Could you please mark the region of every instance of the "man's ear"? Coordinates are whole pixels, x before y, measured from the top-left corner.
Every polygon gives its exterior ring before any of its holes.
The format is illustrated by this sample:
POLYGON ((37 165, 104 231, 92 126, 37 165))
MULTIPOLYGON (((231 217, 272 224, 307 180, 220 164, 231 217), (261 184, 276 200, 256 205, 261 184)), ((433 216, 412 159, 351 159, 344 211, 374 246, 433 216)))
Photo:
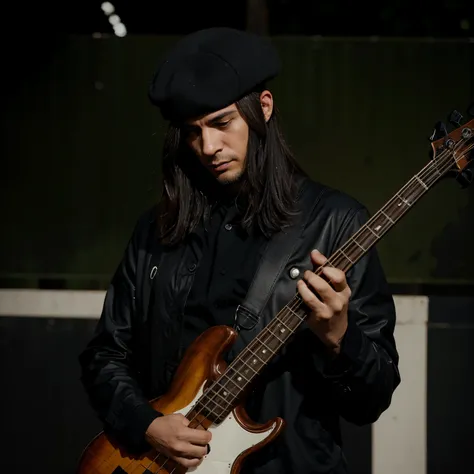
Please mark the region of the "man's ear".
POLYGON ((261 92, 260 97, 260 102, 265 119, 267 123, 271 116, 273 111, 273 97, 270 91, 269 90, 265 90, 261 92))

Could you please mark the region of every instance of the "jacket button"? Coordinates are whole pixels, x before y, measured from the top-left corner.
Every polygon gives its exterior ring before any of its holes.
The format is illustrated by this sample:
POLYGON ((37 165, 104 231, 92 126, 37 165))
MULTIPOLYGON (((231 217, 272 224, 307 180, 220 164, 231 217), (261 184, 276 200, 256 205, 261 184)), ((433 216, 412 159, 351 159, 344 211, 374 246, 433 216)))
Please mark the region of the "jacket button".
POLYGON ((188 269, 190 272, 194 272, 196 270, 197 266, 194 262, 188 269))
POLYGON ((228 223, 225 225, 225 229, 229 231, 232 229, 232 224, 228 223))
POLYGON ((299 276, 300 272, 297 267, 292 267, 289 273, 291 278, 294 279, 295 279, 299 276))

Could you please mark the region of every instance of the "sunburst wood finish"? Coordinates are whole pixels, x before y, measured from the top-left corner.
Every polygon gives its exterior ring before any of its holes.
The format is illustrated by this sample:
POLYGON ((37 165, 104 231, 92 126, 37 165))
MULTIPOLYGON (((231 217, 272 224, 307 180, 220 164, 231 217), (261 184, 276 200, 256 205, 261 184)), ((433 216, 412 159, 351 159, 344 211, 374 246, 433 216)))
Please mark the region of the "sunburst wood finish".
MULTIPOLYGON (((208 387, 223 374, 227 365, 221 356, 232 346, 237 334, 231 327, 219 326, 210 329, 199 336, 186 352, 178 369, 168 392, 161 397, 151 401, 151 405, 157 410, 165 414, 175 413, 181 411, 195 400, 201 390, 208 387)), ((85 449, 78 464, 77 474, 112 474, 119 467, 127 474, 142 474, 146 472, 165 474, 178 474, 185 473, 186 469, 169 460, 165 462, 163 455, 157 458, 158 452, 152 450, 139 457, 134 456, 127 452, 105 433, 101 432, 85 449)), ((284 424, 282 419, 272 420, 263 425, 253 422, 248 416, 242 406, 238 405, 234 411, 235 418, 243 430, 253 433, 262 433, 269 430, 275 426, 267 439, 240 454, 234 463, 231 473, 235 474, 239 472, 246 457, 272 440, 279 434, 284 424)), ((191 427, 202 429, 208 429, 213 421, 202 415, 193 413, 191 427)))

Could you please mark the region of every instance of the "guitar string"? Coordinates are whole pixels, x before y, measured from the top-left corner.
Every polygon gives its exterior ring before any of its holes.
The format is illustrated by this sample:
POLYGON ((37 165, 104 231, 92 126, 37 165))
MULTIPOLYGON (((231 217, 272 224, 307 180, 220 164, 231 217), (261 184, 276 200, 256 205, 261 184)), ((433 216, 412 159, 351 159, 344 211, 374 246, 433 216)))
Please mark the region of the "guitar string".
MULTIPOLYGON (((339 258, 340 257, 342 257, 347 260, 347 259, 340 251, 338 256, 337 254, 339 253, 337 251, 336 254, 330 259, 327 261, 331 260, 335 260, 339 258)), ((448 171, 451 166, 451 159, 449 159, 449 166, 445 171, 448 171)), ((414 184, 413 179, 404 187, 408 187, 408 185, 413 184, 414 184)), ((433 161, 429 163, 428 164, 425 168, 429 167, 433 165, 433 161)), ((434 181, 437 181, 438 177, 438 176, 435 175, 434 177, 434 181)), ((434 183, 424 183, 428 185, 428 187, 432 185, 434 183)), ((196 412, 195 418, 202 410, 202 409, 197 413, 196 412)), ((216 414, 211 411, 209 414, 209 415, 216 414)), ((230 404, 231 405, 233 401, 234 401, 236 397, 234 397, 230 404)), ((428 190, 425 189, 425 191, 422 191, 421 195, 428 190)), ((220 387, 222 390, 222 388, 226 388, 226 385, 220 387)), ((389 203, 387 203, 387 205, 383 207, 385 208, 388 207, 389 203)), ((441 156, 438 160, 438 161, 442 161, 442 160, 441 156)), ((400 218, 404 213, 405 211, 401 213, 400 218)), ((446 155, 449 155, 449 151, 447 151, 446 155)), ((444 174, 444 172, 443 173, 439 173, 439 170, 436 171, 440 174, 444 174)), ((236 369, 236 373, 239 374, 239 371, 237 370, 236 369)), ((402 190, 399 191, 399 193, 402 193, 403 187, 402 190)), ((162 471, 161 470, 161 466, 159 470, 158 472, 162 471)), ((205 408, 207 407, 207 403, 204 407, 205 408)), ((394 200, 397 198, 395 197, 392 199, 394 200)), ((419 175, 422 173, 421 172, 417 174, 419 175)), ((170 472, 174 472, 175 469, 172 469, 174 470, 170 472)), ((198 424, 202 426, 202 424, 200 423, 198 424)), ((262 368, 265 364, 265 361, 263 365, 262 368)), ((245 389, 245 386, 248 384, 245 384, 244 387, 245 389)), ((366 224, 368 225, 370 221, 366 224)), ((193 421, 196 419, 194 418, 192 421, 193 421)), ((210 389, 209 390, 207 393, 209 393, 210 389)), ((456 160, 456 162, 458 161, 460 160, 456 160)), ((272 340, 271 336, 270 339, 271 340, 272 340)), ((287 313, 290 314, 291 316, 291 313, 287 313)), ((224 372, 223 377, 225 374, 224 372)), ((426 178, 426 177, 427 176, 423 177, 426 178)), ((209 400, 212 401, 212 400, 213 399, 209 400)), ((227 404, 229 404, 228 401, 227 404)), ((258 340, 258 335, 257 338, 258 340)), ((258 373, 257 371, 256 374, 258 373)), ((166 465, 166 460, 165 463, 166 465)))
MULTIPOLYGON (((419 189, 420 184, 417 184, 416 177, 418 177, 426 185, 428 189, 423 187, 420 195, 415 198, 417 199, 428 191, 428 190, 438 179, 438 178, 446 173, 452 165, 452 155, 463 143, 463 139, 451 150, 446 150, 440 153, 440 155, 437 159, 430 162, 402 188, 397 193, 382 209, 386 209, 393 201, 397 201, 402 196, 398 196, 406 191, 415 184, 419 189), (441 168, 446 168, 441 171, 438 169, 441 162, 441 168), (448 158, 444 164, 442 162, 444 158, 448 158), (431 169, 435 166, 435 170, 431 169), (425 180, 428 176, 429 180, 425 180)), ((341 250, 348 244, 355 240, 358 235, 367 230, 366 228, 374 218, 380 217, 378 212, 372 219, 369 219, 367 223, 355 234, 347 244, 337 251, 335 253, 324 265, 329 264, 339 266, 344 260, 348 260, 346 255, 341 250), (334 263, 342 257, 342 261, 338 264, 334 263)), ((293 299, 297 300, 293 303, 293 307, 287 305, 284 309, 283 313, 289 309, 286 316, 290 316, 286 322, 293 319, 295 315, 301 320, 295 329, 292 329, 282 320, 284 326, 288 327, 291 333, 293 333, 304 319, 297 315, 294 310, 299 311, 298 307, 303 301, 297 296, 293 299)), ((223 389, 227 388, 227 383, 232 379, 227 375, 228 379, 224 385, 219 384, 220 380, 225 377, 229 369, 233 368, 234 363, 232 363, 219 379, 214 382, 209 388, 206 393, 207 394, 217 385, 219 385, 219 391, 223 389)), ((269 330, 270 334, 263 334, 270 338, 265 342, 259 340, 261 335, 258 336, 250 343, 248 352, 252 353, 251 346, 255 346, 256 341, 265 346, 269 342, 275 341, 275 338, 280 339, 269 330)), ((196 421, 196 418, 204 409, 208 408, 207 404, 213 400, 219 393, 218 391, 194 416, 189 422, 196 421)), ((221 397, 230 407, 237 397, 231 392, 233 398, 229 403, 225 398, 221 397)), ((245 388, 259 372, 254 370, 255 373, 247 383, 245 383, 241 390, 245 389, 245 388)), ((219 415, 211 410, 210 411, 208 416, 215 415, 218 417, 223 415, 224 411, 219 415)), ((242 362, 243 356, 245 354, 242 354, 236 358, 235 362, 242 362)), ((381 238, 383 234, 392 226, 388 226, 380 236, 377 236, 377 239, 381 238)), ((159 473, 168 460, 168 458, 162 466, 155 472, 159 473)), ((402 217, 406 210, 403 210, 395 221, 402 217)), ((265 365, 267 361, 263 361, 259 358, 263 363, 261 367, 257 370, 261 370, 265 365)), ((150 464, 150 467, 160 456, 161 452, 150 464)), ((284 344, 291 335, 289 336, 285 337, 283 341, 279 340, 284 344)), ((236 374, 240 375, 238 370, 242 370, 243 364, 242 367, 238 369, 234 369, 236 374)), ((279 314, 277 315, 274 321, 281 319, 279 314)), ((177 466, 169 473, 172 474, 178 466, 177 466)), ((456 163, 464 157, 460 158, 455 160, 456 163)), ((269 329, 272 323, 270 323, 267 328, 269 329)), ((267 347, 271 352, 275 352, 268 347, 267 347)), ((195 405, 200 405, 199 400, 195 405)), ((197 424, 202 426, 201 421, 197 424)), ((467 151, 473 148, 469 147, 467 151)), ((248 365, 245 361, 244 365, 248 365)), ((207 398, 205 394, 203 398, 207 398)), ((227 410, 228 406, 224 409, 227 410)), ((248 357, 250 360, 252 357, 248 357)))
MULTIPOLYGON (((444 174, 444 172, 448 171, 452 164, 451 161, 451 159, 449 159, 449 166, 446 170, 441 173, 440 174, 439 169, 437 170, 438 176, 435 175, 434 178, 433 182, 429 183, 430 182, 425 182, 425 183, 428 187, 428 188, 437 181, 439 175, 444 174)), ((344 255, 343 255, 340 251, 338 256, 337 254, 338 252, 336 252, 335 256, 331 257, 333 258, 328 260, 336 260, 340 257, 342 257, 347 260, 346 256, 344 255)), ((409 184, 414 184, 413 179, 404 187, 408 187, 409 184)), ((417 199, 427 191, 427 189, 423 190, 420 196, 417 196, 417 199)), ((429 167, 433 165, 433 161, 429 163, 428 164, 425 168, 429 167)), ((407 211, 403 211, 400 215, 399 217, 400 217, 407 211)), ((384 205, 384 209, 389 206, 390 201, 385 207, 384 205)), ((216 414, 211 411, 209 414, 209 415, 216 414)), ((231 405, 233 401, 234 401, 236 397, 234 397, 230 404, 231 405)), ((226 386, 225 385, 220 388, 226 388, 226 386)), ((439 158, 438 161, 442 161, 442 159, 440 156, 441 160, 439 158)), ((265 364, 265 362, 264 362, 262 367, 259 368, 261 369, 265 364)), ((449 155, 449 151, 448 150, 446 154, 449 155)), ((239 374, 238 370, 236 370, 236 373, 239 374)), ((421 174, 421 172, 417 174, 417 176, 421 174)), ((194 416, 196 416, 201 412, 199 412, 194 416)), ((400 190, 399 193, 402 193, 402 190, 400 190)), ((393 200, 396 200, 396 197, 394 197, 393 200)), ((206 404, 204 408, 208 407, 207 406, 207 404, 206 404)), ((255 375, 258 374, 258 371, 257 371, 255 375)), ((174 470, 170 472, 174 472, 175 469, 172 469, 174 470)), ((160 472, 161 468, 160 466, 160 470, 157 472, 160 472)), ((248 384, 245 384, 244 387, 245 389, 245 386, 248 384)), ((456 162, 460 160, 455 160, 456 162)), ((199 425, 201 425, 202 426, 200 422, 199 425)), ((291 313, 287 313, 290 314, 291 316, 291 313)), ((423 177, 426 178, 426 176, 423 177)), ((370 222, 366 223, 369 224, 369 223, 370 222)), ((273 335, 274 337, 276 336, 274 335, 273 335)), ((271 340, 273 339, 271 338, 270 338, 271 340)), ((222 374, 225 375, 225 374, 226 373, 222 374)), ((227 404, 229 404, 228 401, 227 404)), ((202 411, 202 410, 203 409, 199 410, 202 411)), ((219 415, 222 416, 222 415, 223 414, 219 415)), ((194 417, 193 421, 195 419, 194 417)), ((451 158, 450 156, 449 158, 451 158)), ((277 319, 276 317, 275 319, 277 319)), ((292 330, 291 332, 293 332, 292 330)), ((424 179, 423 180, 424 182, 424 179)), ((337 264, 336 265, 337 267, 337 264)), ((258 340, 258 337, 257 338, 258 340)), ((212 402, 212 399, 211 400, 212 402)), ((165 462, 166 464, 166 461, 165 462)))
MULTIPOLYGON (((368 231, 368 235, 375 235, 376 239, 369 244, 371 245, 381 238, 405 213, 409 209, 411 205, 403 195, 409 190, 409 198, 414 197, 413 204, 424 194, 428 191, 430 187, 436 183, 438 179, 446 173, 452 165, 452 160, 448 149, 447 154, 443 158, 448 157, 448 160, 443 164, 440 158, 437 159, 438 163, 433 160, 424 168, 432 167, 426 172, 421 172, 416 175, 424 184, 426 187, 421 184, 421 188, 415 177, 393 196, 391 200, 383 207, 351 238, 336 253, 341 253, 352 264, 352 260, 344 251, 354 244, 365 252, 368 251, 357 240, 364 232, 368 231), (381 217, 393 224, 386 227, 381 233, 377 231, 375 232, 371 229, 371 225, 378 221, 381 217), (397 206, 396 211, 399 211, 400 198, 408 207, 404 209, 400 208, 400 213, 392 213, 388 211, 395 203, 397 206), (440 162, 444 168, 441 172, 438 166, 440 162)), ((463 151, 464 155, 472 149, 474 144, 472 144, 463 151)), ((453 154, 463 143, 461 141, 452 151, 453 154)), ((465 156, 463 156, 454 160, 457 164, 465 156)), ((473 137, 465 139, 468 143, 473 137)))
MULTIPOLYGON (((357 234, 360 234, 367 230, 365 227, 367 227, 373 219, 370 219, 365 226, 364 225, 356 235, 355 233, 355 237, 357 237, 357 234)), ((336 258, 343 256, 342 251, 341 253, 340 250, 336 252, 333 257, 332 257, 328 260, 333 260, 336 258)), ((213 387, 212 386, 210 386, 207 392, 208 394, 213 387)), ((237 360, 241 357, 239 356, 236 360, 237 360)), ((396 196, 395 198, 392 200, 396 200, 396 196)), ((378 216, 374 216, 374 218, 376 217, 380 217, 378 216)), ((229 370, 231 367, 232 366, 229 366, 229 370)), ((353 236, 353 238, 351 240, 355 238, 353 236)), ((215 383, 216 384, 218 381, 215 382, 215 383)), ((226 373, 222 374, 225 375, 225 374, 226 373)), ((398 191, 401 192, 403 191, 398 191)))

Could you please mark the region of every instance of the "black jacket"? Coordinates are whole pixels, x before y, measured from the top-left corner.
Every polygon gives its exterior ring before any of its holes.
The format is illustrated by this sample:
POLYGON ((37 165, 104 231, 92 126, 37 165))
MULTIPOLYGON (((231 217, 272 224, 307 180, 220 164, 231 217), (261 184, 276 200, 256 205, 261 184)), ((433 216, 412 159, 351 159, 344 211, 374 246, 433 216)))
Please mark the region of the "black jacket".
MULTIPOLYGON (((290 342, 272 362, 263 374, 255 390, 248 399, 247 410, 251 417, 262 422, 278 415, 286 420, 285 430, 279 438, 254 456, 244 473, 267 474, 293 473, 310 474, 323 472, 346 473, 346 467, 340 439, 339 416, 358 425, 373 423, 390 404, 393 392, 400 382, 397 352, 393 335, 395 323, 395 308, 376 251, 372 249, 346 273, 352 293, 349 310, 349 326, 342 344, 341 355, 335 360, 328 359, 326 350, 313 333, 303 325, 290 342)), ((192 285, 195 271, 199 263, 184 244, 172 249, 162 247, 155 237, 154 209, 140 218, 107 292, 102 314, 94 337, 80 357, 82 380, 92 405, 107 429, 132 451, 144 449, 144 431, 157 415, 147 401, 166 392, 181 356, 179 349, 180 333, 185 301, 192 285)), ((302 275, 306 269, 311 269, 310 250, 317 249, 328 257, 368 220, 368 212, 360 203, 344 193, 307 180, 300 198, 301 220, 287 260, 277 274, 262 276, 276 282, 256 330, 260 330, 295 294, 296 282, 288 272, 296 266, 302 275)), ((236 352, 245 346, 252 336, 244 331, 235 346, 236 352)))

